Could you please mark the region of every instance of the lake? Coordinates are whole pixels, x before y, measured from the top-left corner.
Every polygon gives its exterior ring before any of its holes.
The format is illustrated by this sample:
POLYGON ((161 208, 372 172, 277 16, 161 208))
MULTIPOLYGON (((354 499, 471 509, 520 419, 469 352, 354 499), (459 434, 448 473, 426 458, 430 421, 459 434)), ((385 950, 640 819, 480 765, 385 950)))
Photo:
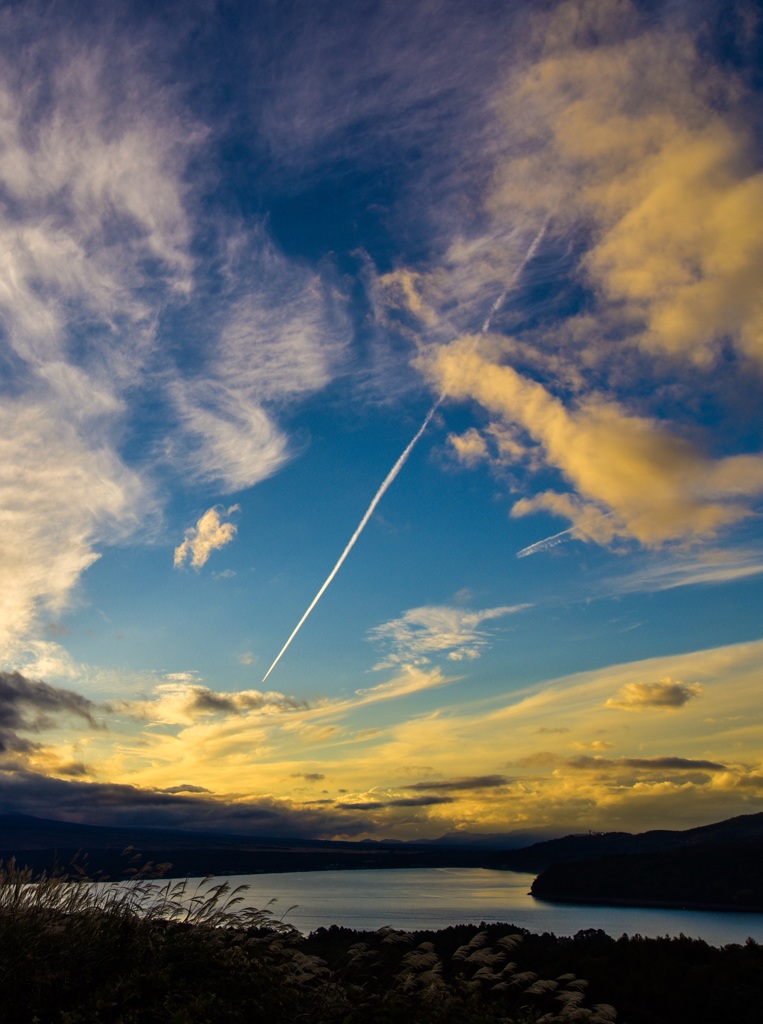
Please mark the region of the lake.
POLYGON ((334 924, 360 930, 374 930, 387 925, 403 930, 438 929, 461 923, 504 922, 538 933, 547 932, 569 936, 587 928, 599 928, 616 938, 623 934, 652 937, 684 935, 703 939, 716 946, 743 942, 749 937, 763 943, 763 914, 589 906, 550 903, 532 898, 528 893, 534 874, 474 868, 396 869, 350 870, 229 876, 231 886, 248 885, 243 905, 262 908, 272 899, 274 913, 304 933, 334 924))

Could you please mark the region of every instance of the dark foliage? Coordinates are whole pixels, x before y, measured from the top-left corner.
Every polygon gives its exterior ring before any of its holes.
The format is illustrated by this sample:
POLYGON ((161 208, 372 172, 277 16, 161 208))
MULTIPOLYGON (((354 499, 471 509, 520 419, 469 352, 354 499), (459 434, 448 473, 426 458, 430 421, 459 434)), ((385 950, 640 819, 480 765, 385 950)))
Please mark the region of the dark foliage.
POLYGON ((604 1024, 614 1019, 612 1007, 587 1005, 584 999, 586 983, 567 973, 548 981, 518 967, 513 955, 521 937, 470 930, 466 940, 443 956, 431 941, 385 928, 366 942, 353 933, 325 959, 298 933, 262 911, 237 908, 238 893, 224 883, 191 889, 189 883, 136 880, 132 883, 96 885, 88 881, 45 877, 36 880, 12 863, 0 871, 0 1020, 9 1024, 247 1024, 260 1020, 314 1024, 391 1024, 403 1019, 411 1024, 553 1024, 576 1021, 604 1024))
POLYGON ((748 839, 720 844, 706 844, 665 851, 611 856, 592 861, 552 865, 540 874, 531 887, 534 896, 551 899, 564 899, 583 902, 623 903, 688 906, 745 910, 763 910, 763 839, 748 839))
MULTIPOLYGON (((743 945, 735 944, 720 948, 683 936, 677 938, 611 937, 599 929, 588 929, 570 938, 524 932, 516 956, 522 968, 552 979, 568 971, 587 980, 586 999, 587 1004, 615 1004, 619 1020, 627 1024, 717 1024, 728 1021, 737 1024, 760 1024, 761 1014, 759 993, 763 971, 763 947, 750 939, 743 945)), ((317 931, 307 940, 306 949, 333 962, 341 957, 341 950, 353 941, 379 942, 374 933, 358 933, 334 927, 317 931)), ((474 934, 474 927, 465 925, 434 932, 421 931, 410 934, 412 943, 432 942, 439 956, 446 962, 457 948, 474 934)), ((507 924, 482 925, 488 946, 507 931, 507 924)))
POLYGON ((693 939, 612 938, 593 928, 570 938, 531 934, 507 925, 465 925, 437 931, 401 932, 390 929, 362 933, 343 928, 319 929, 307 939, 263 910, 240 909, 238 890, 209 881, 193 890, 188 882, 160 882, 138 878, 128 886, 43 877, 30 886, 31 875, 10 865, 0 868, 0 1021, 5 1024, 240 1024, 258 1021, 321 1024, 558 1024, 575 1021, 603 1024, 614 1019, 614 1003, 624 1024, 759 1024, 759 992, 763 969, 763 947, 751 941, 721 949, 693 939))

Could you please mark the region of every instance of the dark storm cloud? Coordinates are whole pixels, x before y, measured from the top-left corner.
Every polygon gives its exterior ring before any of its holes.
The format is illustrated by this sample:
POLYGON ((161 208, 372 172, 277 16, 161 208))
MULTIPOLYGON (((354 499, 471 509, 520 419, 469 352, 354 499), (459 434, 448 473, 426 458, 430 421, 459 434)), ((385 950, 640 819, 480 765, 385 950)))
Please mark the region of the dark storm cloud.
POLYGON ((54 687, 44 682, 31 680, 16 672, 0 672, 0 752, 9 751, 27 753, 34 749, 38 749, 40 745, 18 735, 19 732, 36 732, 56 726, 58 717, 64 715, 73 715, 83 720, 92 728, 100 728, 94 716, 96 707, 90 700, 72 691, 54 687))
POLYGON ((198 686, 193 688, 193 696, 188 708, 188 712, 235 714, 242 714, 248 711, 277 707, 287 711, 308 707, 308 702, 289 696, 272 693, 261 693, 257 691, 244 691, 233 694, 221 694, 204 687, 198 686))
POLYGON ((689 759, 673 756, 646 758, 624 758, 610 759, 586 756, 582 756, 568 761, 569 767, 585 769, 618 769, 622 768, 661 771, 669 770, 688 771, 700 770, 707 771, 727 771, 726 766, 712 761, 699 759, 689 759))
POLYGON ((374 831, 374 824, 365 818, 324 810, 298 809, 270 798, 255 799, 233 804, 209 797, 150 790, 122 784, 77 782, 48 777, 32 772, 11 770, 0 773, 0 813, 20 813, 46 818, 54 814, 57 819, 89 824, 212 831, 289 838, 331 838, 337 835, 350 836, 374 831))
POLYGON ((431 782, 420 782, 402 787, 409 790, 423 791, 444 790, 450 791, 471 790, 490 788, 497 788, 507 784, 510 780, 507 776, 497 774, 471 777, 463 777, 454 779, 431 782))
POLYGON ((89 766, 82 762, 72 762, 57 767, 57 774, 64 775, 72 778, 89 776, 93 773, 89 766))
POLYGON ((425 796, 406 798, 400 798, 389 801, 387 806, 396 807, 403 807, 426 806, 441 804, 446 804, 454 802, 456 798, 444 796, 433 796, 425 796))
POLYGON ((212 792, 208 788, 190 784, 181 784, 174 786, 165 788, 160 791, 168 794, 191 793, 208 793, 212 792))
POLYGON ((125 714, 141 720, 154 721, 168 713, 177 717, 173 721, 192 721, 213 716, 244 716, 249 713, 258 711, 275 712, 289 712, 309 708, 309 702, 292 696, 272 691, 245 690, 220 693, 198 683, 181 681, 159 685, 152 696, 143 700, 117 700, 104 705, 104 710, 119 714, 125 714), (166 711, 166 701, 170 706, 170 711, 166 711))
POLYGON ((374 810, 392 807, 419 807, 451 803, 455 801, 454 797, 438 796, 420 796, 422 797, 398 798, 380 801, 345 802, 336 804, 337 809, 350 810, 374 810))

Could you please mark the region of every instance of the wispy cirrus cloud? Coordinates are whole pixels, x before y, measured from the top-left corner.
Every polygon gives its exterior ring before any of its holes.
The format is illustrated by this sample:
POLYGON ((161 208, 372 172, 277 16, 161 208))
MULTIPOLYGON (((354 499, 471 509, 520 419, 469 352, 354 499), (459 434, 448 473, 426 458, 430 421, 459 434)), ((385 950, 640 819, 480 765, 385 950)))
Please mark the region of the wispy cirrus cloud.
POLYGON ((373 628, 368 635, 370 640, 379 645, 388 647, 390 653, 376 668, 386 668, 403 663, 427 664, 433 656, 441 654, 451 661, 475 660, 489 645, 493 634, 480 627, 484 624, 526 610, 530 605, 522 604, 474 611, 452 606, 425 606, 408 610, 403 616, 373 628))
POLYGON ((180 294, 187 290, 191 268, 182 168, 196 141, 191 122, 166 118, 168 96, 159 88, 145 105, 142 92, 150 92, 150 77, 136 72, 121 104, 112 109, 106 98, 115 82, 132 71, 130 57, 101 44, 76 43, 59 50, 56 32, 28 47, 12 42, 36 16, 33 8, 4 12, 6 46, 13 50, 12 61, 0 55, 0 184, 8 198, 0 225, 4 267, 0 298, 5 344, 1 498, 10 522, 4 536, 3 642, 10 642, 33 626, 39 611, 64 609, 81 573, 97 558, 97 545, 121 540, 152 517, 157 505, 150 483, 126 463, 117 446, 125 409, 124 389, 135 384, 153 344, 156 316, 143 295, 146 261, 154 264, 158 289, 180 294))
POLYGON ((686 586, 723 584, 763 574, 763 552, 753 547, 730 547, 724 548, 706 548, 698 552, 694 552, 649 562, 638 570, 609 581, 613 589, 624 592, 661 591, 686 586))
POLYGON ((285 404, 320 388, 330 380, 347 340, 339 291, 323 285, 320 275, 283 257, 258 220, 243 225, 203 200, 219 125, 204 123, 184 102, 180 88, 163 80, 154 57, 157 38, 137 17, 126 41, 116 20, 104 9, 86 34, 64 10, 45 20, 45 32, 39 32, 41 9, 35 2, 3 11, 3 44, 0 48, 0 186, 6 199, 0 224, 0 316, 3 328, 3 388, 0 501, 9 519, 0 546, 5 571, 0 638, 8 664, 17 641, 35 634, 43 618, 60 614, 72 604, 80 578, 106 546, 157 534, 167 491, 158 485, 159 475, 227 492, 249 486, 276 471, 291 455, 290 444, 278 421, 285 404), (205 262, 198 260, 199 236, 205 236, 205 262))
POLYGON ((260 227, 244 235, 236 231, 225 246, 222 296, 204 296, 210 311, 197 319, 197 326, 213 336, 194 339, 203 354, 197 368, 176 368, 166 385, 178 420, 178 430, 170 436, 167 456, 200 483, 212 483, 226 493, 247 488, 273 474, 293 456, 292 448, 277 419, 281 409, 325 387, 340 367, 352 334, 340 293, 314 271, 289 261, 260 227))

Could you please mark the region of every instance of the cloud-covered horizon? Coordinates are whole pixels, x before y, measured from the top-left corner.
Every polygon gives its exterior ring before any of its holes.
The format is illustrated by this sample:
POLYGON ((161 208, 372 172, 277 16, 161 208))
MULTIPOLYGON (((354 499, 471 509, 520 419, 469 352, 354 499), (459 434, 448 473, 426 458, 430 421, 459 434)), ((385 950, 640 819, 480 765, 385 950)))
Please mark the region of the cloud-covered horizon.
POLYGON ((608 828, 632 819, 634 828, 658 827, 663 813, 689 824, 755 810, 763 796, 763 766, 756 748, 757 682, 763 655, 760 642, 619 665, 550 681, 487 700, 462 691, 444 707, 436 701, 410 718, 397 716, 368 729, 363 693, 352 700, 315 700, 312 704, 274 692, 240 691, 220 694, 190 678, 160 683, 146 700, 97 705, 64 689, 7 675, 5 737, 19 742, 7 743, 3 767, 6 798, 27 813, 39 813, 49 784, 62 786, 61 814, 113 823, 157 824, 161 813, 186 827, 254 828, 258 835, 276 827, 294 829, 284 834, 394 838, 414 827, 430 837, 458 827, 507 832, 523 821, 571 831, 587 823, 608 828), (633 728, 634 708, 650 715, 645 733, 633 728), (682 676, 701 682, 672 682, 682 676), (456 764, 465 774, 449 773, 456 764))

